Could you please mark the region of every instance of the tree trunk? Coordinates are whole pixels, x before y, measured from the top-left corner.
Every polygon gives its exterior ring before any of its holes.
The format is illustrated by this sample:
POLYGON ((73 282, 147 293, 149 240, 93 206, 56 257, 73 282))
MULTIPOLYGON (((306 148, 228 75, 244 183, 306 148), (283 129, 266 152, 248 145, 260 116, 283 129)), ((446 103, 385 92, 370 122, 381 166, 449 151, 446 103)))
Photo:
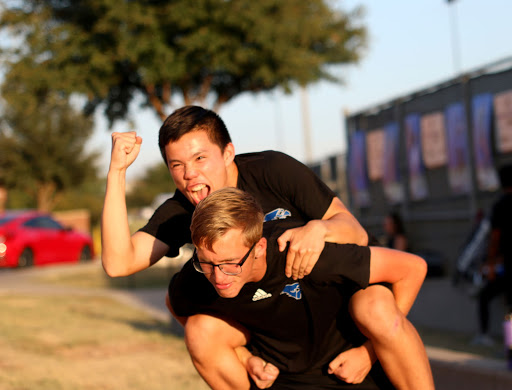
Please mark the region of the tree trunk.
POLYGON ((51 212, 55 203, 56 187, 54 183, 39 183, 37 190, 37 207, 38 211, 47 212, 51 212))
POLYGON ((6 209, 6 207, 8 196, 8 191, 6 187, 4 186, 0 186, 0 213, 4 213, 6 209))

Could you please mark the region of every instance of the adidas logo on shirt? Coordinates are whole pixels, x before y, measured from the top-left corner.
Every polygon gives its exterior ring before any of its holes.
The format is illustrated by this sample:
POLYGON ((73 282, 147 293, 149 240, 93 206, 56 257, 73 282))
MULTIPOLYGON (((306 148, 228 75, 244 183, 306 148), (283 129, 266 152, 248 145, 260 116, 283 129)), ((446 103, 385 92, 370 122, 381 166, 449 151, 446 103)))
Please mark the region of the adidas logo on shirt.
POLYGON ((252 299, 252 301, 258 301, 262 299, 270 298, 273 295, 270 293, 268 293, 261 289, 257 289, 252 299))

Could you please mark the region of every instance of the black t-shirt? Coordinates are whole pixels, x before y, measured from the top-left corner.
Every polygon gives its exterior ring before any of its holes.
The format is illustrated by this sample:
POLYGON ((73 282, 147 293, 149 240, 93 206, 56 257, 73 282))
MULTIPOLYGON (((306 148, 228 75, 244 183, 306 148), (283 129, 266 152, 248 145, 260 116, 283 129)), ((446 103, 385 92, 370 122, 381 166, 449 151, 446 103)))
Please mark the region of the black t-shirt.
MULTIPOLYGON (((235 298, 221 298, 205 276, 194 270, 191 261, 187 262, 181 271, 175 275, 169 287, 169 294, 173 308, 179 317, 202 313, 227 317, 241 324, 251 332, 250 348, 252 352, 277 366, 281 373, 275 386, 279 388, 284 383, 313 381, 318 389, 333 386, 348 385, 326 374, 327 366, 339 353, 361 343, 361 339, 353 338, 353 323, 349 317, 346 305, 350 296, 346 296, 346 291, 355 291, 368 285, 369 277, 370 251, 368 247, 360 247, 355 245, 327 243, 316 265, 310 275, 298 281, 285 277, 286 251, 281 253, 277 246, 277 237, 292 224, 288 221, 277 226, 265 225, 265 235, 268 239, 267 256, 267 270, 262 280, 246 284, 235 298)), ((349 385, 355 389, 378 389, 371 376, 360 386, 349 385)))
MULTIPOLYGON (((335 195, 310 169, 300 162, 285 154, 273 151, 256 152, 235 156, 235 162, 238 168, 238 174, 237 187, 252 194, 260 203, 265 214, 265 221, 285 219, 306 222, 315 219, 321 219, 329 207, 335 195)), ((180 246, 191 242, 189 229, 194 206, 177 190, 175 195, 162 204, 155 212, 146 225, 140 230, 155 237, 169 246, 168 256, 173 257, 178 255, 180 246)))
POLYGON ((512 193, 506 193, 500 197, 493 207, 490 220, 491 220, 491 228, 500 230, 500 245, 499 249, 501 254, 503 254, 505 258, 512 262, 512 224, 511 220, 512 212, 512 193))

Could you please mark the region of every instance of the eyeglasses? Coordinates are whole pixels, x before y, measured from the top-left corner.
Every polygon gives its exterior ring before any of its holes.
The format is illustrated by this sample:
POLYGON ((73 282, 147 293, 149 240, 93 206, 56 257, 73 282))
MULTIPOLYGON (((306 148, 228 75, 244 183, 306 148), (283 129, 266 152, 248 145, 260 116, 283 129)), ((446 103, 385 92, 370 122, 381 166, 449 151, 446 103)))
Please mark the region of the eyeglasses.
POLYGON ((255 242, 239 263, 230 263, 214 264, 206 262, 200 262, 195 251, 192 258, 192 262, 194 267, 196 271, 206 274, 210 274, 214 272, 214 267, 218 267, 224 274, 229 275, 239 275, 242 271, 242 265, 245 263, 256 244, 255 242))

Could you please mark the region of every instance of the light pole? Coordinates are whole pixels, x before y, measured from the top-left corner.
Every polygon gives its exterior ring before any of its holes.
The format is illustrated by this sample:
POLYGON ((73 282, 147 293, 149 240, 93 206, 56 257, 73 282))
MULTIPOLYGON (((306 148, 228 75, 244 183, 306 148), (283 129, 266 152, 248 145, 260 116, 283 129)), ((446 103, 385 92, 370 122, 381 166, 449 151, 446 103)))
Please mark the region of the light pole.
POLYGON ((313 159, 312 157, 311 134, 311 130, 309 108, 309 104, 307 91, 305 86, 301 86, 300 89, 301 102, 301 106, 303 126, 303 130, 305 153, 305 160, 306 164, 311 164, 313 159))
POLYGON ((450 9, 450 27, 451 31, 452 53, 452 58, 455 74, 459 75, 461 71, 461 65, 459 40, 458 23, 456 5, 455 6, 456 0, 446 0, 450 9))

